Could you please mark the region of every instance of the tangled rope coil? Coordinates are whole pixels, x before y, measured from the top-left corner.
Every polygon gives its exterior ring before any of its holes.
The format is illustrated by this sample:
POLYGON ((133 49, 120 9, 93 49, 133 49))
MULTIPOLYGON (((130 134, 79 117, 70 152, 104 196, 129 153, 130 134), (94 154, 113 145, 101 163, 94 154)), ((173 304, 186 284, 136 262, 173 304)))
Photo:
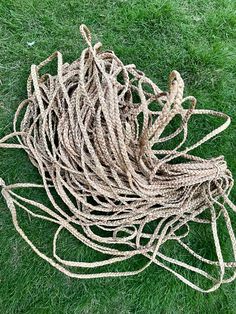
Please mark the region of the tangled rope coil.
POLYGON ((32 65, 27 87, 28 98, 19 105, 13 122, 14 132, 0 140, 0 148, 23 148, 42 176, 43 184, 19 183, 6 186, 1 178, 2 193, 10 209, 15 228, 36 253, 66 275, 77 278, 88 278, 126 276, 137 274, 153 263, 165 268, 194 289, 204 292, 209 292, 218 288, 222 283, 236 279, 236 241, 228 212, 225 205, 229 205, 235 212, 235 205, 229 200, 228 196, 233 185, 233 179, 222 156, 210 159, 205 159, 191 155, 190 151, 201 145, 227 128, 231 119, 225 114, 211 110, 196 110, 196 100, 193 96, 183 97, 184 83, 179 73, 174 70, 170 75, 170 85, 169 92, 164 92, 133 65, 126 65, 111 51, 102 52, 100 42, 92 46, 90 33, 86 25, 81 25, 80 30, 88 46, 82 53, 80 58, 71 64, 63 63, 61 52, 55 53, 39 65, 32 65), (19 225, 17 217, 17 208, 25 211, 34 217, 47 220, 59 225, 53 241, 53 258, 47 256, 34 245, 19 225), (65 260, 58 255, 57 248, 58 236, 64 228, 77 239, 96 251, 103 253, 111 258, 95 262, 85 262, 65 260), (189 222, 206 223, 211 224, 217 259, 209 260, 195 252, 184 241, 190 231, 189 222), (193 145, 183 148, 187 138, 189 118, 194 115, 209 115, 223 118, 225 122, 193 145), (219 270, 219 275, 215 277, 203 270, 162 253, 162 247, 168 240, 173 240, 199 261, 214 266, 219 270), (122 272, 79 273, 71 271, 71 268, 93 268, 120 262, 140 254, 147 258, 147 264, 138 270, 122 272), (232 262, 225 263, 217 230, 217 220, 220 216, 224 218, 231 242, 234 258, 232 262), (13 191, 18 188, 44 188, 54 209, 22 196, 13 191), (198 274, 210 280, 212 287, 203 289, 167 265, 173 264, 198 274), (57 75, 46 74, 40 77, 39 70, 57 57, 57 75), (163 135, 167 128, 177 116, 181 118, 181 125, 169 135, 163 135), (163 150, 158 148, 159 143, 167 144, 174 138, 178 139, 182 134, 182 138, 175 148, 163 150), (67 210, 60 207, 52 193, 53 188, 63 201, 67 210), (38 214, 27 208, 27 204, 41 210, 42 214, 38 214), (228 268, 235 270, 232 276, 225 279, 225 273, 228 268), (10 144, 5 142, 16 136, 20 144, 10 144), (210 214, 210 219, 202 218, 201 214, 208 210, 210 214), (23 109, 25 111, 18 130, 18 120, 23 109), (154 222, 154 226, 151 232, 145 227, 154 222), (153 102, 161 110, 151 110, 153 102), (191 105, 186 110, 184 106, 188 101, 191 105))

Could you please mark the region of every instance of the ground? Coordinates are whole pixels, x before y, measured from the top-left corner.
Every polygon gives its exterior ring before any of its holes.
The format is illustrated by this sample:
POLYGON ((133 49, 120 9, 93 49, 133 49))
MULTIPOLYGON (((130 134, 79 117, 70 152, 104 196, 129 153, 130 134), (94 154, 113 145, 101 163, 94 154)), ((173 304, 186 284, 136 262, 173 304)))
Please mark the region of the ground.
MULTIPOLYGON (((178 0, 116 0, 82 0, 55 1, 51 0, 1 0, 0 5, 0 137, 11 131, 13 115, 18 105, 26 96, 26 82, 31 63, 37 64, 56 50, 62 51, 65 61, 71 62, 78 57, 85 46, 79 32, 79 24, 84 23, 92 30, 94 42, 101 41, 105 49, 112 49, 126 63, 134 63, 162 88, 166 91, 168 75, 173 68, 180 72, 185 81, 185 94, 195 96, 198 100, 198 108, 208 108, 223 111, 232 117, 232 124, 228 129, 195 152, 204 157, 224 155, 231 170, 236 178, 236 164, 235 160, 236 144, 236 83, 235 79, 236 67, 236 2, 232 0, 178 0)), ((0 198, 0 314, 23 313, 36 314, 45 313, 126 313, 236 313, 236 283, 226 284, 212 294, 203 294, 193 290, 162 269, 153 265, 142 273, 133 277, 84 281, 68 278, 35 255, 14 229, 9 212, 3 198, 0 198)), ((14 149, 10 150, 0 149, 0 176, 9 184, 15 182, 40 182, 40 177, 24 152, 14 149)), ((34 225, 34 239, 39 241, 42 248, 51 242, 50 236, 54 227, 48 224, 46 230, 36 221, 34 225)), ((218 122, 213 119, 193 124, 192 131, 192 138, 203 135, 218 122)), ((199 242, 208 254, 213 249, 211 242, 199 233, 199 242)), ((61 248, 76 250, 76 243, 66 237, 61 248)), ((138 260, 126 267, 130 268, 140 262, 138 260)), ((231 199, 236 202, 234 187, 231 199)), ((38 198, 43 199, 44 195, 38 194, 38 198)))

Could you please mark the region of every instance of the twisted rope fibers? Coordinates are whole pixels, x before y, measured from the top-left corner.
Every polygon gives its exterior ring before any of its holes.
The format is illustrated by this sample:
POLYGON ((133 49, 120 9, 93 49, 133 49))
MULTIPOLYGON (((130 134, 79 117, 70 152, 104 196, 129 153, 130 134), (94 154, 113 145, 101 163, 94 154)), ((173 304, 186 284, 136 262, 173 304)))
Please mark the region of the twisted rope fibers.
POLYGON ((31 66, 31 72, 27 84, 28 98, 19 105, 13 122, 14 132, 0 139, 0 148, 23 148, 27 153, 31 161, 38 169, 42 177, 43 184, 19 183, 8 185, 1 179, 2 193, 11 212, 15 228, 36 253, 66 275, 76 278, 88 278, 127 276, 138 274, 153 262, 169 271, 192 288, 202 292, 210 292, 216 290, 221 284, 234 280, 236 276, 236 239, 226 205, 236 212, 236 207, 228 198, 234 182, 223 156, 210 159, 204 159, 190 154, 190 152, 227 128, 231 122, 229 116, 217 111, 196 109, 196 100, 193 96, 183 97, 184 83, 179 73, 174 70, 170 75, 169 92, 164 92, 132 64, 125 66, 113 51, 101 51, 101 42, 92 46, 90 33, 86 25, 81 25, 80 31, 88 46, 82 53, 79 59, 70 64, 63 62, 61 52, 56 52, 40 64, 31 66), (17 217, 18 209, 23 210, 34 217, 50 221, 58 225, 53 242, 53 258, 42 253, 31 241, 20 226, 17 217), (110 257, 101 261, 87 262, 65 260, 57 254, 57 241, 60 234, 64 229, 85 245, 110 257), (184 240, 189 235, 191 222, 210 224, 216 251, 217 260, 209 260, 195 252, 184 240), (192 115, 209 115, 224 118, 224 123, 191 146, 183 148, 187 138, 189 121, 192 115), (173 240, 200 262, 216 267, 219 274, 215 277, 205 271, 161 252, 162 247, 169 240, 173 240), (137 255, 144 255, 148 262, 138 270, 117 272, 79 273, 70 269, 97 268, 127 260, 137 255), (230 262, 224 261, 221 245, 218 234, 217 223, 219 217, 223 217, 231 242, 234 260, 230 262), (54 210, 40 203, 19 195, 14 190, 20 188, 44 188, 54 210), (205 290, 168 266, 173 264, 209 279, 211 286, 205 290), (57 60, 57 75, 39 75, 39 70, 56 58, 57 60), (181 117, 181 125, 169 135, 163 135, 176 116, 181 117), (174 149, 158 149, 158 144, 167 145, 173 138, 175 142, 182 137, 174 149), (63 201, 67 211, 60 207, 52 193, 53 188, 63 201), (19 144, 6 143, 12 137, 17 137, 19 144), (206 210, 211 214, 209 219, 200 217, 206 210), (227 268, 234 271, 230 278, 225 276, 227 268), (34 206, 43 213, 39 214, 26 206, 34 206), (150 233, 147 226, 154 222, 155 228, 150 233), (151 110, 153 102, 159 106, 160 110, 151 110), (24 114, 18 131, 19 118, 24 109, 24 114), (185 103, 190 103, 189 109, 184 108, 185 103))

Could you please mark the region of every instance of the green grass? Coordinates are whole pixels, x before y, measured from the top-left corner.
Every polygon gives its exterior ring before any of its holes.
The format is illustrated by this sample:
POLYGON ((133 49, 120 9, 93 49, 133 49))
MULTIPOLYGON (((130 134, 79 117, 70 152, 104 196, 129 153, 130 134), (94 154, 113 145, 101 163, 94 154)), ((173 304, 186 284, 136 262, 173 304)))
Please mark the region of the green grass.
MULTIPOLYGON (((193 94, 198 100, 198 108, 208 108, 227 112, 233 119, 230 128, 197 150, 196 154, 206 157, 224 154, 230 168, 236 178, 236 108, 235 104, 236 94, 236 4, 235 0, 178 0, 129 0, 106 1, 96 0, 70 0, 66 1, 40 0, 0 0, 0 137, 12 131, 12 119, 18 105, 26 96, 26 81, 32 62, 37 64, 56 50, 62 51, 65 61, 70 62, 79 57, 84 45, 79 32, 79 24, 86 23, 92 31, 94 42, 101 41, 105 49, 113 49, 125 63, 134 63, 159 85, 163 90, 167 90, 167 77, 171 70, 176 69, 181 73, 186 85, 185 94, 193 94), (26 42, 36 42, 31 48, 26 42)), ((153 265, 139 275, 133 277, 109 279, 99 279, 87 281, 68 278, 35 255, 14 229, 9 211, 2 197, 0 203, 0 314, 21 313, 103 313, 141 313, 236 313, 236 283, 225 285, 215 292, 208 295, 197 292, 188 287, 164 270, 153 265)), ((0 149, 0 176, 9 184, 15 182, 40 182, 40 176, 23 151, 0 149)), ((37 221, 30 223, 27 216, 22 216, 21 220, 36 242, 45 250, 49 247, 54 226, 37 221), (39 237, 43 235, 45 240, 39 237)), ((193 122, 191 139, 201 136, 217 123, 214 119, 193 122)), ((90 256, 86 249, 78 246, 77 242, 65 236, 61 243, 61 250, 68 253, 67 246, 79 256, 90 256)), ((210 239, 204 237, 205 233, 196 230, 197 245, 210 256, 213 249, 210 239)), ((129 263, 126 268, 133 269, 143 262, 143 258, 129 263)), ((37 198, 44 202, 44 195, 36 193, 37 198)), ((231 195, 235 202, 236 188, 231 195)), ((169 248, 175 255, 175 247, 169 248)))

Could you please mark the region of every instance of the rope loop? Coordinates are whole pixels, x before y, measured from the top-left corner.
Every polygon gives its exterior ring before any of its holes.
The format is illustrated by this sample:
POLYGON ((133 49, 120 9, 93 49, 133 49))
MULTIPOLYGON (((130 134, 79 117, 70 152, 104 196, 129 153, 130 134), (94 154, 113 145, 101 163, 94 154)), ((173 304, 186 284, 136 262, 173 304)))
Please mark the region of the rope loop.
POLYGON ((91 41, 92 39, 90 31, 86 25, 85 24, 81 24, 80 27, 80 32, 83 38, 86 42, 89 45, 87 46, 91 46, 91 41))

